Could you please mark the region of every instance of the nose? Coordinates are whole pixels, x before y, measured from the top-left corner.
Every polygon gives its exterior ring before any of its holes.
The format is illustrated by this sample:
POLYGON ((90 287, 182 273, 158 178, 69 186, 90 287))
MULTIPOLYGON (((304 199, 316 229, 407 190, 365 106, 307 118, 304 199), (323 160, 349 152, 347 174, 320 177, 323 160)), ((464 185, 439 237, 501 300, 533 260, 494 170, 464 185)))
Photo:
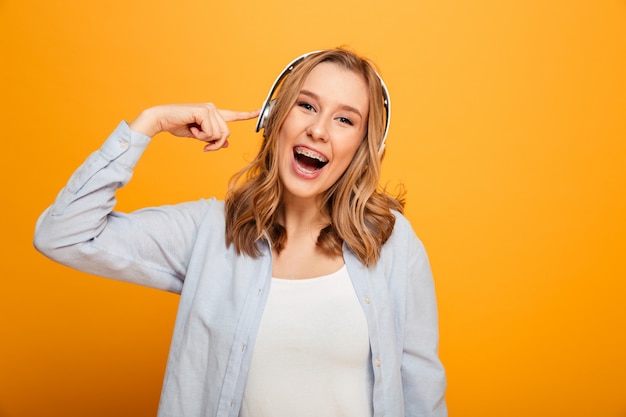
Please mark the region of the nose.
POLYGON ((328 121, 321 115, 317 116, 311 122, 307 128, 307 133, 312 139, 317 140, 321 140, 325 142, 328 141, 329 137, 328 121))

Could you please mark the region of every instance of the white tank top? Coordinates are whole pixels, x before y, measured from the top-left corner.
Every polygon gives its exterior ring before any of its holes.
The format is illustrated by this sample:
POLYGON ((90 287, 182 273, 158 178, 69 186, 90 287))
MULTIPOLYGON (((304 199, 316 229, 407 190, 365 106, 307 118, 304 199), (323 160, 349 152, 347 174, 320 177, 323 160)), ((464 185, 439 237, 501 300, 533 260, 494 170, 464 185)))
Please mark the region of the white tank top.
POLYGON ((322 277, 298 280, 272 279, 270 291, 254 349, 239 417, 366 417, 372 415, 372 378, 370 368, 370 352, 366 319, 353 288, 345 264, 339 271, 322 277))

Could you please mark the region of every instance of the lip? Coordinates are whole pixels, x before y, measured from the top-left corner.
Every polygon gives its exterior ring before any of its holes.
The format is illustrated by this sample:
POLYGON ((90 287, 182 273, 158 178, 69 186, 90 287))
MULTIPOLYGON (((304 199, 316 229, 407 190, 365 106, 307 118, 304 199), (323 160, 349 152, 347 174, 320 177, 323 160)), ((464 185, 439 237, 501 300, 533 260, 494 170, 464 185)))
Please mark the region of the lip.
POLYGON ((311 151, 320 155, 328 161, 330 160, 325 154, 316 149, 306 145, 295 145, 292 149, 292 167, 294 172, 298 177, 309 180, 319 177, 324 170, 328 164, 317 170, 313 172, 306 171, 302 169, 299 165, 295 156, 295 150, 298 148, 303 148, 311 151))

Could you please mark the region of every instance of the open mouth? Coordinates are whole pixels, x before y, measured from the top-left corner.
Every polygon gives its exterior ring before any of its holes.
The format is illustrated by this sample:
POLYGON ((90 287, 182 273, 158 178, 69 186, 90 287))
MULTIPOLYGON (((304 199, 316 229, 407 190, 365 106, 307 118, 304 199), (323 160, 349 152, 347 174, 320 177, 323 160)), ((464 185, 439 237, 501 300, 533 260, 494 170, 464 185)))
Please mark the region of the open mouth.
POLYGON ((294 156, 297 165, 299 169, 306 173, 313 173, 321 169, 329 162, 327 158, 320 154, 310 149, 304 147, 296 146, 294 149, 294 156))

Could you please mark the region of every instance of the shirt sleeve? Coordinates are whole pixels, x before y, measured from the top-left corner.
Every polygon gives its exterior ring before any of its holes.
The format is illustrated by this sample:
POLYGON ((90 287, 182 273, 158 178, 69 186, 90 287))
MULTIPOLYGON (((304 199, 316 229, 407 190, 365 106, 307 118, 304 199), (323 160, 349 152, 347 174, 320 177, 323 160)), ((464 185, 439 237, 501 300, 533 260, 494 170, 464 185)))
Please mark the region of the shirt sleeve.
POLYGON ((91 154, 73 174, 52 205, 46 209, 38 219, 35 230, 34 245, 41 253, 64 265, 89 273, 169 291, 180 293, 198 227, 210 202, 205 200, 170 206, 164 206, 144 209, 131 213, 114 212, 116 191, 130 180, 134 167, 152 138, 131 130, 126 122, 121 122, 100 149, 91 154))
POLYGON ((438 350, 439 336, 437 303, 432 272, 426 251, 422 243, 408 224, 408 220, 402 218, 398 220, 407 222, 406 235, 407 243, 408 280, 406 288, 406 297, 404 325, 404 338, 401 370, 405 404, 405 415, 413 417, 447 417, 447 408, 445 398, 445 394, 447 382, 444 369, 439 357, 438 350))

